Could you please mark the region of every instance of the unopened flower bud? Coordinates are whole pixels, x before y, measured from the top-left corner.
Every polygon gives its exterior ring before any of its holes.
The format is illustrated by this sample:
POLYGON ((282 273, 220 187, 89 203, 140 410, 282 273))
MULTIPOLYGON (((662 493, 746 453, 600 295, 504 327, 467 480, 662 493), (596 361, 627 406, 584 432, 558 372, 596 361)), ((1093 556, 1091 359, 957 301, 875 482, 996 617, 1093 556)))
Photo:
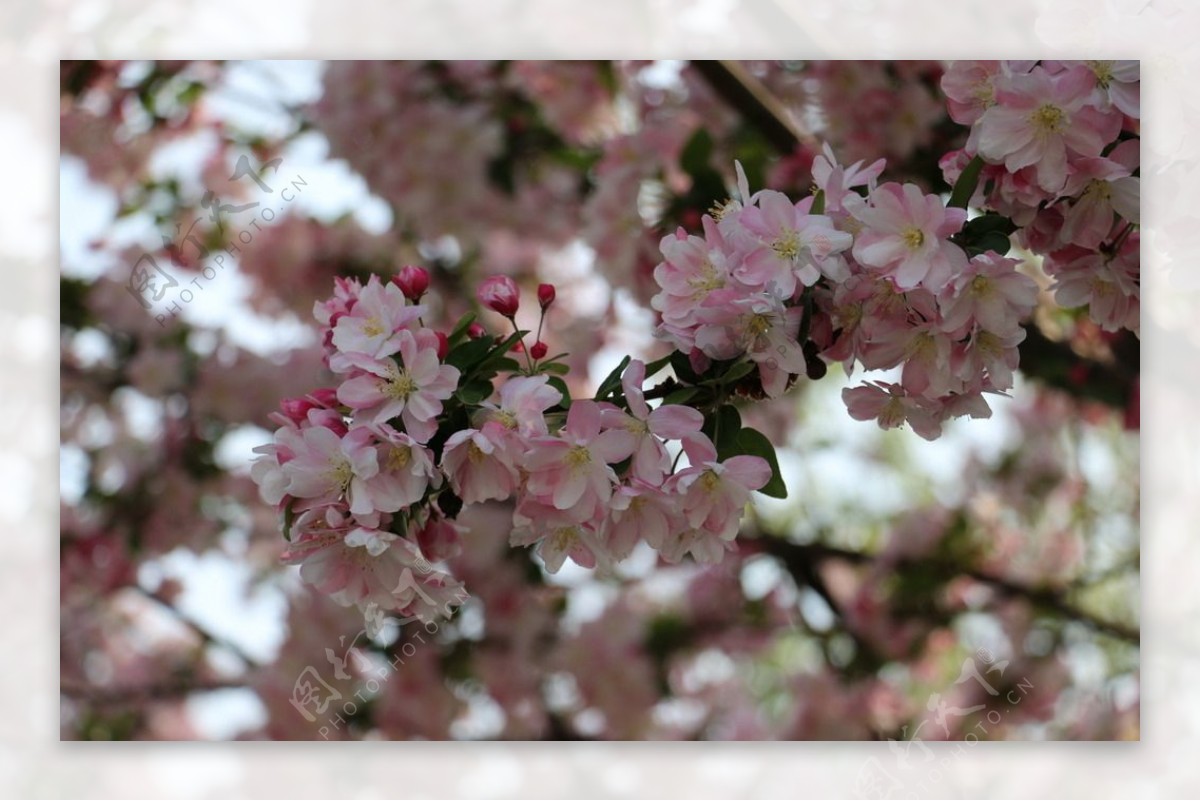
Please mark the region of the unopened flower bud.
POLYGON ((540 306, 543 310, 549 307, 554 301, 556 297, 556 291, 553 284, 543 283, 538 286, 537 294, 540 306))
POLYGON ((437 331, 436 334, 438 340, 437 353, 439 360, 444 360, 449 350, 449 343, 447 335, 443 332, 437 331))
POLYGON ((478 339, 482 337, 486 334, 486 330, 480 323, 471 323, 467 329, 467 336, 471 339, 478 339))
POLYGON ((548 349, 547 345, 541 341, 537 341, 530 349, 530 355, 535 359, 542 359, 547 355, 548 349))
POLYGON ((405 265, 399 271, 397 275, 393 276, 392 280, 402 291, 406 298, 415 303, 424 295, 428 288, 430 279, 427 271, 423 268, 411 265, 405 265))
POLYGON ((484 280, 480 285, 477 291, 477 298, 481 304, 507 317, 514 317, 519 307, 519 290, 514 281, 506 276, 493 276, 484 280))

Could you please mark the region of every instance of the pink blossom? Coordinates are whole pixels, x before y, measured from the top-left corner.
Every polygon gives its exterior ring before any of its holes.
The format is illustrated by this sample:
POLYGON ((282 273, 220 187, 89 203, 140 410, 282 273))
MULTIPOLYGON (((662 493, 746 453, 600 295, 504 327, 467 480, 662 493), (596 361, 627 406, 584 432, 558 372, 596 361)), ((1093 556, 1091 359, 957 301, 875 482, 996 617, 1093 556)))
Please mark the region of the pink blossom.
POLYGON ((842 390, 842 396, 851 417, 857 420, 876 420, 882 429, 897 428, 907 422, 917 434, 928 440, 936 439, 941 434, 941 424, 936 403, 926 399, 908 394, 900 385, 881 382, 873 382, 842 390))
POLYGON ((990 251, 971 259, 965 270, 957 275, 947 287, 940 299, 944 330, 951 333, 961 333, 975 323, 988 331, 1002 335, 1010 333, 1031 313, 1037 302, 1038 287, 1032 279, 1016 270, 1020 262, 1000 256, 990 251))
MULTIPOLYGON (((425 311, 425 307, 409 305, 401 289, 392 283, 383 283, 373 274, 348 313, 340 316, 333 328, 332 344, 343 354, 360 354, 380 358, 396 353, 399 349, 399 334, 407 330, 405 326, 417 320, 425 311)), ((338 372, 347 372, 346 361, 331 360, 331 367, 338 372)))
POLYGON ((485 425, 483 430, 467 429, 454 433, 446 442, 441 465, 447 479, 457 495, 466 503, 478 503, 489 500, 505 500, 512 495, 521 480, 509 450, 504 447, 506 431, 501 425, 493 422, 485 425))
POLYGON ((639 542, 644 541, 656 549, 663 547, 680 513, 677 504, 677 496, 663 492, 656 484, 634 479, 630 483, 619 486, 613 496, 603 531, 606 545, 612 557, 617 560, 625 559, 639 542))
POLYGON ((562 401, 562 393, 549 384, 547 375, 530 376, 512 376, 500 388, 498 405, 486 401, 481 405, 486 411, 483 419, 497 422, 506 429, 517 432, 523 437, 543 436, 548 433, 544 412, 562 401))
POLYGON ((1062 193, 1075 198, 1063 213, 1062 229, 1059 236, 1062 244, 1073 244, 1090 249, 1096 249, 1111 237, 1117 213, 1127 222, 1140 223, 1140 179, 1132 176, 1129 168, 1107 158, 1079 159, 1073 165, 1073 171, 1062 193))
POLYGON ((887 183, 879 186, 870 196, 870 205, 856 210, 855 215, 865 226, 856 238, 853 250, 854 257, 864 266, 875 268, 892 277, 900 289, 910 289, 920 284, 936 292, 966 263, 966 257, 962 250, 948 241, 948 237, 960 230, 966 219, 965 209, 944 207, 937 195, 926 195, 914 184, 887 183))
POLYGON ((664 404, 651 411, 645 400, 642 386, 645 376, 645 363, 640 360, 631 360, 622 376, 622 388, 629 410, 628 414, 611 405, 601 411, 604 428, 618 428, 629 432, 633 439, 632 475, 656 487, 670 469, 670 458, 661 439, 681 439, 689 434, 699 431, 703 424, 703 416, 699 411, 682 405, 664 404))
POLYGON ((363 482, 363 491, 357 495, 350 508, 356 514, 378 511, 390 513, 400 511, 421 500, 430 486, 437 487, 441 482, 441 477, 434 465, 432 452, 405 433, 399 432, 389 426, 370 427, 380 443, 377 449, 379 473, 363 482))
POLYGON ((721 539, 730 540, 736 537, 742 514, 751 492, 764 486, 771 479, 771 469, 766 460, 756 456, 734 456, 722 462, 717 462, 717 452, 711 441, 702 434, 692 434, 683 441, 683 446, 691 464, 670 478, 666 486, 679 496, 679 506, 689 526, 696 529, 703 529, 721 539))
POLYGON ((535 545, 535 553, 542 558, 548 573, 558 573, 568 556, 574 562, 585 568, 593 568, 600 564, 606 564, 609 560, 597 533, 590 523, 553 518, 548 522, 535 523, 533 519, 518 514, 514 516, 514 527, 509 542, 513 545, 535 545))
POLYGON ((757 194, 757 205, 746 208, 739 221, 756 238, 758 245, 733 272, 738 279, 749 286, 770 288, 783 298, 789 298, 795 293, 798 282, 805 286, 812 286, 824 275, 838 281, 846 276, 846 267, 836 254, 849 249, 853 241, 851 235, 835 229, 829 216, 807 214, 780 192, 764 191, 757 194))
POLYGON ((696 311, 714 291, 721 290, 732 283, 724 247, 724 240, 710 217, 704 217, 705 237, 688 235, 681 227, 674 236, 664 237, 660 245, 664 261, 654 268, 654 278, 661 291, 651 299, 652 308, 662 313, 664 331, 681 350, 688 351, 693 347, 692 328, 697 324, 696 311))
POLYGON ((437 430, 437 418, 442 410, 442 401, 450 397, 457 387, 459 372, 457 368, 439 363, 437 353, 438 341, 436 335, 427 329, 420 329, 415 333, 405 330, 399 331, 396 339, 401 358, 401 365, 388 358, 371 358, 355 354, 347 354, 348 362, 361 371, 341 385, 338 391, 338 399, 356 412, 355 425, 382 424, 400 416, 406 432, 418 442, 427 442, 437 430))
POLYGON ((373 433, 366 429, 353 429, 344 438, 324 427, 302 429, 299 439, 290 442, 295 456, 282 465, 283 473, 288 479, 286 493, 294 497, 307 500, 306 508, 332 504, 346 497, 352 505, 370 512, 365 482, 377 475, 379 468, 373 433))
POLYGON ((1105 146, 1115 139, 1121 127, 1121 115, 1099 111, 1089 103, 1092 75, 1088 69, 1073 68, 1053 76, 1041 67, 1028 74, 1012 76, 997 96, 997 103, 985 112, 972 132, 967 149, 974 147, 982 157, 994 163, 1003 162, 1010 173, 1027 166, 1035 168, 1038 184, 1048 192, 1060 192, 1068 177, 1068 157, 1098 157, 1105 146))
POLYGON ((1026 338, 1026 332, 1018 326, 1012 329, 997 331, 978 329, 973 332, 965 343, 956 346, 951 357, 951 368, 954 374, 968 384, 978 383, 986 371, 989 387, 1002 391, 1013 387, 1013 375, 1019 363, 1018 345, 1026 338))
POLYGON ((698 314, 703 323, 695 334, 696 344, 705 354, 717 359, 729 359, 745 354, 758 365, 762 386, 769 397, 777 397, 785 391, 789 374, 803 374, 807 367, 802 347, 797 339, 803 311, 800 307, 785 307, 781 299, 765 292, 742 298, 726 300, 704 309, 698 314))
POLYGON ((528 472, 527 488, 532 495, 559 510, 571 510, 572 517, 578 520, 591 520, 600 506, 609 502, 616 477, 610 465, 632 456, 635 441, 628 432, 614 429, 601 432, 602 416, 600 407, 594 401, 576 401, 571 405, 566 422, 558 437, 539 437, 532 439, 523 464, 528 472))
POLYGON ((830 146, 826 142, 823 146, 822 154, 813 159, 812 174, 815 185, 825 193, 825 212, 830 215, 839 214, 845 211, 845 203, 848 198, 860 198, 852 189, 857 186, 866 186, 873 191, 876 181, 886 166, 886 160, 881 158, 864 168, 860 160, 848 167, 844 167, 837 162, 830 146))
POLYGON ((1116 255, 1070 248, 1047 261, 1047 268, 1055 277, 1054 289, 1056 301, 1064 308, 1087 306, 1092 319, 1105 331, 1116 331, 1123 328, 1135 331, 1139 329, 1140 307, 1140 277, 1138 269, 1139 234, 1129 235, 1116 255))

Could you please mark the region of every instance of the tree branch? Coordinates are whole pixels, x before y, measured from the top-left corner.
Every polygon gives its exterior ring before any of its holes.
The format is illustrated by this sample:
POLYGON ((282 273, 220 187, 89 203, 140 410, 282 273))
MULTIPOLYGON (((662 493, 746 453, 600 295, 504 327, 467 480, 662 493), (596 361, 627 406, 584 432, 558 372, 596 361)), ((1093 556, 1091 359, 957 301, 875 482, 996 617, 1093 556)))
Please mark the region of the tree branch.
POLYGON ((754 126, 771 145, 782 155, 792 155, 803 144, 814 150, 818 145, 816 138, 798 125, 779 100, 737 61, 720 61, 691 61, 692 67, 703 76, 717 94, 754 126))
MULTIPOLYGON (((919 560, 922 568, 932 567, 950 578, 961 574, 988 585, 1005 596, 1024 599, 1032 605, 1050 611, 1059 616, 1081 623, 1098 632, 1136 645, 1140 644, 1140 632, 1121 623, 1104 619, 1071 603, 1064 591, 1029 586, 971 568, 936 560, 919 560)), ((770 535, 763 535, 754 540, 764 552, 780 560, 791 575, 798 581, 809 585, 808 577, 815 572, 817 563, 829 559, 837 559, 856 564, 872 563, 877 559, 876 555, 815 543, 800 544, 770 535)), ((901 560, 894 563, 897 571, 916 566, 918 562, 901 560)))
POLYGON ((67 697, 94 705, 101 706, 132 704, 172 699, 198 692, 207 692, 224 689, 244 688, 247 684, 243 680, 193 679, 167 680, 151 684, 128 686, 96 686, 64 679, 60 685, 60 692, 67 697))

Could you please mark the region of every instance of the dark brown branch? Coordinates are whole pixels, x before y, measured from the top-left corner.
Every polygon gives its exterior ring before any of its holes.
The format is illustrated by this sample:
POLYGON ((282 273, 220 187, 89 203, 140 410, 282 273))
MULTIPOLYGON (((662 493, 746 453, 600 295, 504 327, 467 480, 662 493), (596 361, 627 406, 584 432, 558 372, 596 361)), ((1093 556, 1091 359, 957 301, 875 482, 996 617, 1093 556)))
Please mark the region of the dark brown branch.
POLYGON ((196 692, 207 692, 224 689, 244 688, 246 684, 241 680, 220 680, 180 679, 163 681, 151 684, 128 686, 99 686, 63 680, 60 686, 60 691, 63 695, 78 701, 100 706, 133 704, 181 698, 196 692))
POLYGON ((155 602, 171 614, 174 618, 193 632, 207 645, 220 648, 231 652, 250 668, 260 667, 259 663, 238 646, 213 634, 198 623, 185 615, 166 598, 156 593, 150 592, 140 587, 135 587, 143 596, 155 602))
POLYGON ((754 126, 771 145, 782 155, 791 155, 803 144, 815 149, 817 143, 812 135, 800 127, 780 102, 763 84, 736 61, 692 61, 691 66, 703 76, 717 94, 754 126))
MULTIPOLYGON (((1096 631, 1136 645, 1140 643, 1140 632, 1121 623, 1104 619, 1071 603, 1063 591, 1047 588, 1032 587, 974 569, 935 560, 921 560, 917 562, 901 560, 895 563, 895 570, 900 571, 918 564, 925 569, 932 567, 949 578, 960 574, 988 585, 1005 596, 1023 599, 1034 606, 1083 624, 1096 631)), ((754 540, 761 550, 780 560, 791 575, 799 582, 809 584, 808 578, 815 573, 817 563, 829 559, 836 559, 856 564, 872 563, 877 557, 871 554, 814 543, 804 544, 791 542, 778 537, 765 535, 754 540)))

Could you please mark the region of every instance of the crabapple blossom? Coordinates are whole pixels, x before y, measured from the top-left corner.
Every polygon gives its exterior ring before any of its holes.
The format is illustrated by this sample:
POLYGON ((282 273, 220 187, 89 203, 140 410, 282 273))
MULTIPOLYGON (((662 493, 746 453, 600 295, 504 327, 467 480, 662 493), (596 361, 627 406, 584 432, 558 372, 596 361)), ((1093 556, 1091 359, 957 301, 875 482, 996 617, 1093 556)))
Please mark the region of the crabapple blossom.
POLYGON ((966 219, 965 209, 946 208, 937 196, 924 194, 915 184, 884 183, 869 195, 869 205, 855 210, 854 215, 865 227, 855 239, 853 253, 858 262, 892 277, 899 289, 910 289, 920 284, 936 292, 958 271, 965 267, 966 257, 959 247, 948 241, 948 237, 961 229, 966 219))
POLYGON ((686 437, 683 441, 684 450, 690 460, 690 466, 674 474, 668 481, 669 488, 679 496, 679 503, 685 519, 691 528, 727 541, 736 536, 743 509, 750 498, 750 492, 764 486, 771 478, 771 468, 762 457, 742 455, 718 463, 716 449, 710 440, 702 434, 696 433, 686 437))
MULTIPOLYGON (((367 285, 358 293, 356 301, 347 312, 339 317, 333 328, 332 344, 342 355, 357 354, 380 358, 396 353, 400 348, 400 334, 409 330, 405 327, 418 319, 425 311, 425 307, 408 304, 405 295, 396 284, 382 282, 373 274, 367 285)), ((337 372, 346 372, 338 366, 345 363, 335 361, 330 364, 337 372)))
POLYGON ((437 355, 439 340, 432 330, 421 329, 414 333, 407 330, 398 331, 396 338, 401 363, 388 358, 373 358, 359 353, 345 353, 346 361, 358 371, 338 388, 338 399, 357 413, 356 424, 382 424, 397 417, 401 418, 406 432, 418 442, 427 442, 437 429, 437 416, 442 412, 442 402, 450 397, 457 385, 460 374, 458 368, 440 363, 437 355))
POLYGON ((704 416, 696 409, 674 404, 663 404, 651 411, 645 400, 642 385, 645 379, 645 363, 636 359, 630 361, 622 375, 621 383, 629 413, 610 405, 602 409, 603 426, 610 429, 619 428, 629 432, 634 440, 631 470, 632 476, 657 487, 670 469, 670 458, 661 440, 682 438, 701 429, 704 416))
POLYGON ((325 506, 347 498, 351 506, 366 512, 372 511, 365 482, 379 473, 378 453, 373 446, 373 433, 364 428, 352 430, 343 437, 324 427, 313 427, 301 430, 298 438, 291 441, 293 455, 281 468, 287 479, 286 494, 305 501, 305 507, 325 506))
POLYGON ((617 429, 602 430, 602 410, 595 402, 586 400, 572 403, 565 424, 557 437, 538 437, 531 439, 522 465, 528 473, 527 490, 534 497, 560 511, 569 511, 572 518, 581 521, 591 520, 600 506, 609 502, 616 477, 610 466, 632 455, 636 441, 629 431, 617 429))
POLYGON ((481 430, 467 429, 454 433, 446 442, 441 466, 454 492, 467 503, 477 503, 489 500, 505 500, 511 496, 521 480, 512 456, 504 446, 506 431, 498 422, 489 422, 481 430))
POLYGON ((995 103, 985 111, 972 131, 967 149, 975 148, 983 158, 994 163, 1002 162, 1010 173, 1025 167, 1034 167, 1039 187, 1050 193, 1060 192, 1068 178, 1068 160, 1073 157, 1099 157, 1105 145, 1115 138, 1121 127, 1121 114, 1102 111, 1090 104, 1090 88, 1095 76, 1085 67, 1073 67, 1054 75, 1038 66, 1028 74, 1013 75, 997 90, 995 103))

